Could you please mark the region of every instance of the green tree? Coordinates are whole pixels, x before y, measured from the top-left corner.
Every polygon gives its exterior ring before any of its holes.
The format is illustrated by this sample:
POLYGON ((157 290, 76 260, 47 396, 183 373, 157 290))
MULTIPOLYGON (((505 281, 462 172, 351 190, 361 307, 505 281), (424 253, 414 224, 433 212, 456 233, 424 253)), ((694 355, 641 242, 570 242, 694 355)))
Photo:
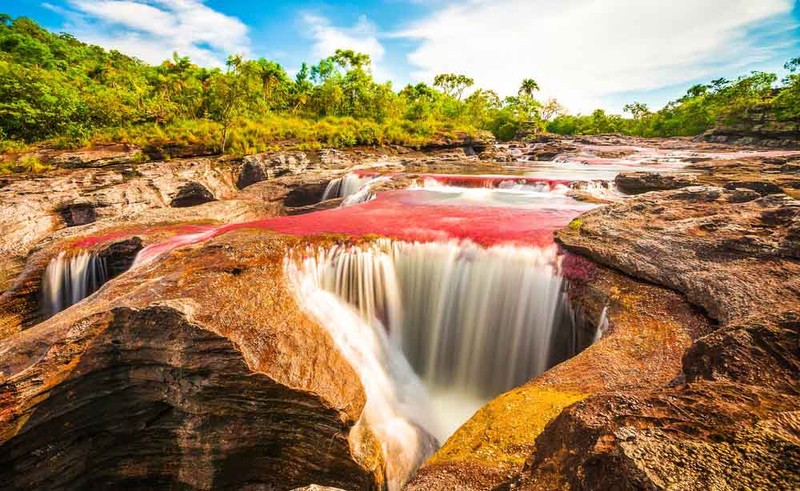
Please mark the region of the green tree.
POLYGON ((519 89, 518 94, 520 96, 525 96, 529 98, 534 98, 534 93, 540 90, 540 86, 533 78, 528 78, 523 80, 519 89))
POLYGON ((465 90, 474 85, 474 80, 464 75, 448 73, 440 74, 435 76, 433 84, 449 96, 454 98, 460 101, 465 90))

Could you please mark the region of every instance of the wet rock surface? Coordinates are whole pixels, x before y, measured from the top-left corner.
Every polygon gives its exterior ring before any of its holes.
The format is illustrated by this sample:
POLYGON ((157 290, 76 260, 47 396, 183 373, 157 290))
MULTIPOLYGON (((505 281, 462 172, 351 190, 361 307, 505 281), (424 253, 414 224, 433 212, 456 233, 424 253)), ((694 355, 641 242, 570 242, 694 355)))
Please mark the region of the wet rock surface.
POLYGON ((368 427, 357 425, 365 397, 357 376, 337 351, 325 331, 301 313, 281 281, 283 255, 288 244, 280 237, 242 232, 194 251, 185 251, 123 275, 87 301, 0 344, 0 485, 3 489, 128 487, 138 489, 178 485, 193 489, 238 488, 252 486, 284 490, 316 483, 349 489, 379 489, 383 482, 383 459, 368 427))
MULTIPOLYGON (((592 274, 571 277, 570 299, 594 330, 605 319, 609 327, 600 341, 575 357, 489 403, 451 437, 407 485, 407 489, 673 489, 798 487, 798 357, 800 274, 800 160, 795 156, 716 158, 691 154, 694 150, 723 151, 724 147, 685 140, 638 140, 611 135, 573 139, 546 137, 529 144, 494 145, 488 138, 438 142, 435 153, 396 148, 277 152, 236 159, 198 156, 189 149, 106 149, 63 156, 65 166, 80 167, 27 178, 11 176, 0 183, 0 410, 0 487, 6 489, 93 487, 267 488, 380 489, 386 462, 373 432, 359 421, 366 397, 357 375, 322 328, 300 311, 282 281, 282 254, 299 239, 243 230, 171 253, 130 271, 133 256, 142 248, 195 228, 339 207, 341 199, 317 203, 328 181, 352 171, 492 173, 516 161, 558 163, 566 155, 587 165, 634 153, 641 147, 680 149, 689 153, 691 176, 671 172, 629 173, 618 178, 617 187, 640 196, 587 213, 557 235, 566 250, 594 261, 579 266, 592 274), (46 321, 39 316, 41 280, 46 266, 60 251, 87 249, 102 255, 115 278, 88 299, 46 321), (141 164, 139 153, 156 156, 165 153, 187 157, 141 164), (172 208, 181 193, 193 206, 172 208)), ((375 192, 411 184, 400 178, 378 186, 375 192)))
POLYGON ((721 325, 712 332, 695 340, 683 354, 681 372, 672 383, 658 390, 607 394, 591 397, 563 411, 536 440, 536 450, 515 482, 516 489, 608 488, 624 483, 624 487, 641 489, 756 488, 796 488, 799 482, 797 425, 800 364, 798 311, 800 307, 800 267, 792 237, 799 210, 798 202, 780 193, 743 201, 740 182, 732 190, 705 186, 651 194, 585 214, 577 225, 561 231, 556 238, 569 249, 638 278, 679 291, 721 325))

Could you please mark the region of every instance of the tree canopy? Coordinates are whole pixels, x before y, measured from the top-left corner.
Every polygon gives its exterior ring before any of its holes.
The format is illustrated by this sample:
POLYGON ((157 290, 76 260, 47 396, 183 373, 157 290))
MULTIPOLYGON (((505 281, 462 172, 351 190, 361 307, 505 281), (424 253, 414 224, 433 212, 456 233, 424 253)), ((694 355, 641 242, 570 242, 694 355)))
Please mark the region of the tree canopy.
POLYGON ((800 57, 786 62, 787 76, 780 82, 775 74, 756 72, 733 81, 719 79, 690 88, 686 95, 654 113, 645 105, 633 102, 624 108, 630 119, 598 110, 589 115, 570 116, 554 98, 541 103, 536 97, 541 87, 532 77, 522 81, 516 96, 502 98, 492 91, 474 87, 475 81, 465 74, 443 73, 434 77, 431 84, 419 83, 395 89, 390 82, 378 82, 373 76, 370 56, 350 50, 340 50, 315 64, 302 63, 294 78, 276 61, 231 56, 225 68, 203 68, 177 52, 153 66, 119 52, 84 43, 67 34, 55 34, 40 27, 33 20, 0 14, 0 149, 45 141, 58 145, 76 146, 105 141, 138 142, 156 140, 207 144, 221 151, 241 153, 263 150, 283 141, 303 145, 369 145, 390 143, 418 145, 446 132, 488 130, 504 140, 546 130, 569 134, 616 132, 648 136, 696 135, 716 123, 741 121, 754 108, 771 113, 780 120, 797 120, 800 116, 800 57))

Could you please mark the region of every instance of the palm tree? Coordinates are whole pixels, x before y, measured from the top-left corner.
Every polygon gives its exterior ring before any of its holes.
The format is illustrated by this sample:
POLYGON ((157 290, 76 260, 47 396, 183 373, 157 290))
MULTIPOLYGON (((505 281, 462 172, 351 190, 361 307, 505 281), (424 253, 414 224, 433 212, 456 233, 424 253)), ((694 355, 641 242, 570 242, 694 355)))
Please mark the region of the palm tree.
POLYGON ((523 96, 524 95, 528 97, 533 98, 533 93, 541 89, 537 82, 534 79, 528 78, 523 80, 517 95, 523 96))

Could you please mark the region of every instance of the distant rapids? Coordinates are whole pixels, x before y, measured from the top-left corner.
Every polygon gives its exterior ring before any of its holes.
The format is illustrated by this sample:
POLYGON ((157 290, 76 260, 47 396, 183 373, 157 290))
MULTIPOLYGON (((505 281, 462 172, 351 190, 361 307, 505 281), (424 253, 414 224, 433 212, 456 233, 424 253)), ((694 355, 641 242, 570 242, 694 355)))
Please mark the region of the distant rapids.
MULTIPOLYGON (((450 431, 488 399, 525 382, 546 370, 554 358, 551 352, 555 330, 565 316, 563 279, 557 274, 558 262, 555 245, 544 248, 503 245, 485 248, 467 241, 430 242, 426 243, 392 241, 382 239, 370 244, 304 251, 295 272, 348 304, 374 329, 386 332, 392 346, 401 352, 432 393, 434 406, 438 396, 448 399, 445 410, 454 411, 452 403, 461 404, 463 413, 452 416, 460 421, 443 421, 450 431)), ((440 430, 439 437, 447 436, 449 432, 440 430)))
POLYGON ((49 317, 79 302, 99 289, 109 279, 105 259, 93 253, 83 251, 71 255, 63 251, 59 255, 51 260, 46 269, 42 281, 42 306, 43 314, 49 317))

